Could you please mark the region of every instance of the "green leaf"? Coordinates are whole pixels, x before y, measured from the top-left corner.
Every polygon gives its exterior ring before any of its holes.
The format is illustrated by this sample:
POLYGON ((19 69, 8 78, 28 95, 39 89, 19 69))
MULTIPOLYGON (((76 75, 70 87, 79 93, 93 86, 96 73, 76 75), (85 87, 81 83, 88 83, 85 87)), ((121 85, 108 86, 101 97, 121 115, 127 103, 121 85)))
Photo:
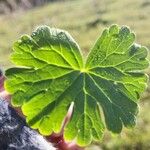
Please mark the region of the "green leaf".
POLYGON ((116 25, 112 25, 109 29, 105 29, 97 41, 89 54, 85 64, 84 65, 79 46, 68 33, 62 30, 50 28, 46 26, 41 26, 33 32, 31 36, 25 35, 21 37, 18 41, 14 43, 13 49, 14 51, 11 58, 14 64, 21 67, 11 68, 6 71, 7 79, 5 83, 5 87, 8 92, 12 94, 12 103, 14 106, 21 107, 28 123, 33 129, 39 129, 40 133, 44 135, 49 135, 53 132, 59 132, 62 126, 63 121, 72 102, 74 103, 74 107, 72 116, 64 131, 64 138, 69 141, 75 139, 79 145, 84 146, 88 145, 93 141, 97 141, 101 140, 105 127, 114 133, 120 133, 124 124, 125 127, 133 127, 136 122, 136 116, 138 111, 138 107, 137 103, 141 93, 144 91, 147 84, 147 75, 143 73, 143 70, 148 67, 147 50, 145 47, 138 45, 134 43, 135 35, 126 26, 120 27, 116 25))

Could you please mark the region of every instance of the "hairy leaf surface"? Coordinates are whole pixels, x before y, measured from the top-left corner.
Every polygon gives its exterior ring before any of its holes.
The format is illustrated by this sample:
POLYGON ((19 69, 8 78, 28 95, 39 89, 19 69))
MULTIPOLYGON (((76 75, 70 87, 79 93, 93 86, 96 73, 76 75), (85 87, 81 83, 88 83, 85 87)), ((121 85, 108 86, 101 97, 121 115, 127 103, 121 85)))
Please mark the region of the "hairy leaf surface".
POLYGON ((62 30, 41 26, 34 31, 31 36, 25 35, 21 37, 18 41, 14 43, 13 49, 14 51, 11 57, 11 59, 17 67, 8 69, 6 72, 7 80, 5 83, 6 90, 12 94, 12 103, 14 106, 21 107, 24 114, 27 118, 28 124, 33 128, 38 129, 44 135, 49 135, 53 132, 59 132, 62 126, 63 121, 72 102, 74 103, 74 107, 72 116, 64 131, 64 138, 67 140, 71 140, 76 139, 77 143, 82 146, 88 145, 93 141, 97 141, 101 140, 105 127, 114 133, 120 133, 123 126, 128 127, 133 127, 136 122, 136 116, 138 111, 138 107, 137 103, 140 95, 145 89, 147 81, 147 75, 143 73, 143 70, 148 67, 147 54, 147 49, 134 43, 135 37, 134 33, 131 32, 127 26, 119 27, 116 25, 112 25, 109 29, 105 29, 94 45, 89 54, 85 63, 83 61, 79 46, 69 34, 62 30))

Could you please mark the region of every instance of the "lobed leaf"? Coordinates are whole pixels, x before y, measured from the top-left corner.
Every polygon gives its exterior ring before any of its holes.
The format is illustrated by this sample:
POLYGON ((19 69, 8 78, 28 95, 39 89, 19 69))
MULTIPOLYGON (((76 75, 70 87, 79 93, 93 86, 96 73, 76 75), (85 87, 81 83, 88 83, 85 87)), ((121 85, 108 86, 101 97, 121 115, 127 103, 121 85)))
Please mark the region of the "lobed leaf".
POLYGON ((41 26, 34 31, 31 36, 25 35, 21 37, 18 41, 14 43, 13 49, 14 51, 11 57, 12 62, 19 67, 11 68, 6 71, 7 80, 5 83, 6 90, 12 94, 12 103, 14 106, 21 107, 28 123, 33 129, 39 129, 40 133, 44 135, 49 135, 53 132, 59 132, 62 126, 63 121, 72 102, 74 102, 74 108, 72 116, 64 131, 64 137, 67 141, 76 139, 78 145, 85 146, 89 144, 93 141, 97 141, 101 140, 105 127, 114 133, 120 133, 123 126, 128 127, 133 127, 136 122, 136 116, 138 111, 138 107, 137 103, 141 93, 144 91, 147 84, 147 75, 142 71, 148 67, 147 50, 145 47, 135 44, 135 36, 127 26, 119 27, 117 25, 113 25, 109 28, 105 29, 91 50, 85 64, 83 62, 82 56, 78 45, 68 33, 62 30, 41 26))

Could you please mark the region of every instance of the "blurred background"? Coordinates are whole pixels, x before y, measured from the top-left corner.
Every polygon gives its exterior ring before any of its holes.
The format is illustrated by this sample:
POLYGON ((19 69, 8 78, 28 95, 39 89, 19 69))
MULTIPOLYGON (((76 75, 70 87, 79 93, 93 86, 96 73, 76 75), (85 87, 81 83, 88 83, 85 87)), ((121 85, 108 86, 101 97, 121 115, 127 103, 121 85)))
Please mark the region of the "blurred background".
MULTIPOLYGON (((101 33, 104 28, 109 26, 112 24, 126 25, 130 27, 136 34, 136 42, 148 47, 150 50, 150 0, 0 0, 0 67, 6 69, 12 65, 9 59, 9 56, 12 50, 11 48, 14 41, 18 39, 22 34, 29 34, 38 26, 44 24, 48 25, 51 27, 61 28, 67 30, 74 38, 79 44, 81 48, 84 55, 86 56, 90 48, 101 33)), ((119 135, 112 135, 110 132, 106 131, 103 140, 99 143, 94 143, 86 150, 150 150, 150 85, 142 96, 140 103, 140 112, 138 116, 137 122, 137 126, 133 129, 123 129, 123 132, 119 135)))

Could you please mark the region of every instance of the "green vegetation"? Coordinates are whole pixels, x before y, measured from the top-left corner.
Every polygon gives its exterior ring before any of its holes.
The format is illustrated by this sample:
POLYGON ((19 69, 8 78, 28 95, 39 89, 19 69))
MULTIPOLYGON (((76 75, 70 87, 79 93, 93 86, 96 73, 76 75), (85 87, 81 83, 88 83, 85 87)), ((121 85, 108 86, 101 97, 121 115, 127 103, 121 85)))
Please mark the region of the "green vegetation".
MULTIPOLYGON (((35 27, 39 25, 44 24, 54 27, 65 29, 70 32, 73 37, 78 40, 81 47, 85 56, 92 44, 104 28, 109 25, 115 23, 122 25, 127 25, 131 27, 131 29, 135 31, 137 35, 136 42, 146 46, 150 49, 150 29, 149 31, 150 23, 150 4, 148 1, 134 0, 128 0, 124 1, 118 0, 77 0, 75 1, 71 1, 58 3, 58 2, 24 12, 18 12, 8 15, 0 16, 0 64, 6 68, 12 66, 8 58, 11 51, 12 42, 18 39, 22 34, 26 33, 30 33, 35 27)), ((119 149, 128 150, 136 149, 142 150, 146 150, 150 149, 150 113, 149 109, 150 105, 150 94, 149 96, 150 89, 148 88, 144 94, 140 104, 140 113, 137 121, 137 125, 134 129, 130 130, 124 129, 124 131, 120 136, 116 135, 112 137, 107 131, 104 137, 104 141, 101 142, 100 146, 103 150, 108 149, 121 150, 119 149)), ((99 149, 98 147, 93 150, 99 149)))
POLYGON ((105 29, 90 52, 85 62, 83 61, 79 46, 67 32, 46 26, 40 26, 33 32, 31 36, 24 35, 13 46, 14 53, 11 55, 11 59, 19 68, 14 67, 7 70, 6 73, 7 79, 5 83, 5 87, 12 96, 12 103, 14 106, 21 107, 24 115, 26 116, 28 124, 35 129, 39 129, 40 133, 44 135, 49 135, 54 132, 56 133, 61 131, 62 123, 67 113, 69 107, 73 103, 74 108, 71 120, 68 123, 64 130, 64 138, 70 141, 77 140, 78 145, 83 146, 87 146, 93 141, 99 142, 102 138, 105 126, 113 133, 121 133, 123 125, 126 127, 134 127, 136 123, 136 118, 138 110, 137 102, 139 98, 139 94, 143 93, 147 84, 147 75, 143 73, 143 69, 147 68, 149 64, 146 58, 147 56, 147 50, 145 47, 134 44, 135 38, 135 34, 130 31, 128 27, 124 26, 120 28, 116 25, 112 25, 109 29, 105 29), (20 66, 28 67, 27 69, 20 66), (103 114, 99 114, 102 110, 103 114))

